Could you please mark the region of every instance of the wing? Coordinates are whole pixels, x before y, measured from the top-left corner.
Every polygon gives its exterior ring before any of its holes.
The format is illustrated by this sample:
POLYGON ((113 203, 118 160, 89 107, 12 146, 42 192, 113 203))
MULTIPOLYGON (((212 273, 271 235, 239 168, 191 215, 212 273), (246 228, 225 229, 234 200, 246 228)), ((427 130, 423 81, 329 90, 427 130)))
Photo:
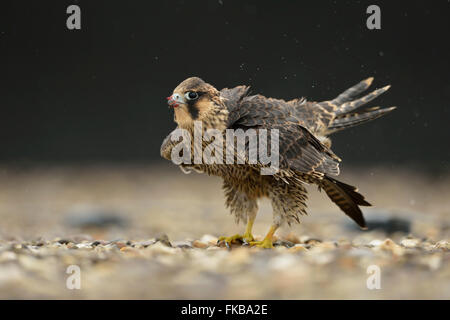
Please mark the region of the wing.
POLYGON ((282 126, 274 127, 279 130, 280 139, 279 150, 281 167, 292 169, 304 173, 314 175, 318 174, 335 175, 339 175, 339 165, 340 159, 329 149, 325 146, 312 134, 308 130, 302 126, 294 123, 289 123, 282 126))
POLYGON ((175 129, 164 139, 160 148, 160 156, 167 160, 171 160, 171 156, 172 148, 179 142, 173 142, 171 138, 172 134, 178 127, 175 129))
POLYGON ((229 113, 228 120, 228 128, 241 117, 240 113, 242 100, 247 96, 249 90, 249 86, 239 86, 232 89, 225 88, 220 91, 220 96, 227 108, 229 113))
POLYGON ((229 120, 228 127, 235 129, 266 129, 270 130, 275 129, 279 129, 279 144, 280 166, 283 169, 289 169, 308 174, 319 175, 335 175, 339 174, 339 169, 338 165, 340 160, 332 151, 325 146, 305 127, 306 122, 297 116, 296 109, 299 105, 306 102, 301 99, 288 102, 281 100, 269 98, 260 95, 248 96, 233 95, 239 99, 229 101, 229 120))

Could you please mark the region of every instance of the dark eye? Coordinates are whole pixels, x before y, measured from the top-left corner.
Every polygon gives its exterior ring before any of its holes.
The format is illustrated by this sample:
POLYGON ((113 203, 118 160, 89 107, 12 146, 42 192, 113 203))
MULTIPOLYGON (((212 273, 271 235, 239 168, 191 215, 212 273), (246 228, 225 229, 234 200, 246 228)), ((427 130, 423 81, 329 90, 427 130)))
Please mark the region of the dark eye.
POLYGON ((194 100, 198 98, 198 93, 196 92, 194 92, 190 91, 192 92, 187 92, 185 95, 185 97, 189 100, 194 100))

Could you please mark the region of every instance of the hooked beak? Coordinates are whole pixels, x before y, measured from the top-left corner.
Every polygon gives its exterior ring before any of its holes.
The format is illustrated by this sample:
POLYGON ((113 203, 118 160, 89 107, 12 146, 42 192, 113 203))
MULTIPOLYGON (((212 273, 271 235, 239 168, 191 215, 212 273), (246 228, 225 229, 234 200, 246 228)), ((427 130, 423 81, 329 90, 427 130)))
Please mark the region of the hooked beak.
POLYGON ((178 94, 174 94, 166 98, 168 101, 168 105, 171 107, 177 107, 181 104, 185 104, 185 102, 183 98, 178 94))

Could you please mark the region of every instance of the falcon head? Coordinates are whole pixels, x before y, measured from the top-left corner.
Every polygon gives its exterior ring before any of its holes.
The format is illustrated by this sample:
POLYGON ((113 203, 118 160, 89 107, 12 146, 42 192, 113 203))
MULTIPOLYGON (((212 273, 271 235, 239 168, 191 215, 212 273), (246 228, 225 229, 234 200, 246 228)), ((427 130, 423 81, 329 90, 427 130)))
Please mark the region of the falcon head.
POLYGON ((187 127, 193 124, 193 121, 198 120, 202 120, 202 117, 215 108, 220 102, 220 94, 218 90, 198 77, 191 77, 180 83, 174 90, 172 95, 167 98, 169 106, 174 109, 175 117, 175 122, 181 127, 187 127))

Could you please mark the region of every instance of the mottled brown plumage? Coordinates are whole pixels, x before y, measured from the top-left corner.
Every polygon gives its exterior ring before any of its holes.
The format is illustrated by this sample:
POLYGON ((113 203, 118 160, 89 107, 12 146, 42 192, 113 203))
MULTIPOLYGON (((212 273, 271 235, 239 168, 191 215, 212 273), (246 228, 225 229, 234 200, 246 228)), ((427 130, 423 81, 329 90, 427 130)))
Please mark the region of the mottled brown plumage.
MULTIPOLYGON (((194 120, 202 121, 203 129, 214 128, 225 134, 225 129, 256 129, 279 130, 280 171, 273 175, 261 175, 261 163, 249 164, 247 157, 249 151, 247 146, 244 164, 179 164, 183 171, 193 170, 222 177, 227 205, 238 222, 245 219, 248 223, 246 234, 222 238, 226 242, 241 240, 264 247, 272 247, 271 238, 276 229, 283 223, 299 222, 299 216, 306 213, 306 204, 307 194, 304 183, 312 183, 325 190, 330 199, 361 227, 365 228, 365 221, 359 206, 370 206, 356 188, 330 177, 339 175, 339 159, 330 148, 332 142, 327 136, 332 133, 379 117, 394 109, 394 107, 382 109, 374 108, 360 110, 361 106, 388 90, 389 86, 377 90, 361 98, 355 98, 370 86, 372 78, 363 81, 341 94, 333 100, 321 102, 310 102, 303 98, 289 101, 265 97, 261 95, 248 95, 249 87, 239 86, 231 89, 225 88, 220 91, 198 78, 194 77, 187 79, 178 85, 169 99, 169 104, 174 107, 175 120, 179 128, 187 129, 192 136, 194 120), (269 197, 273 206, 274 224, 263 242, 252 242, 251 228, 257 212, 257 200, 262 197, 269 197)), ((164 141, 161 147, 161 155, 170 161, 172 148, 176 144, 169 135, 164 141)))

